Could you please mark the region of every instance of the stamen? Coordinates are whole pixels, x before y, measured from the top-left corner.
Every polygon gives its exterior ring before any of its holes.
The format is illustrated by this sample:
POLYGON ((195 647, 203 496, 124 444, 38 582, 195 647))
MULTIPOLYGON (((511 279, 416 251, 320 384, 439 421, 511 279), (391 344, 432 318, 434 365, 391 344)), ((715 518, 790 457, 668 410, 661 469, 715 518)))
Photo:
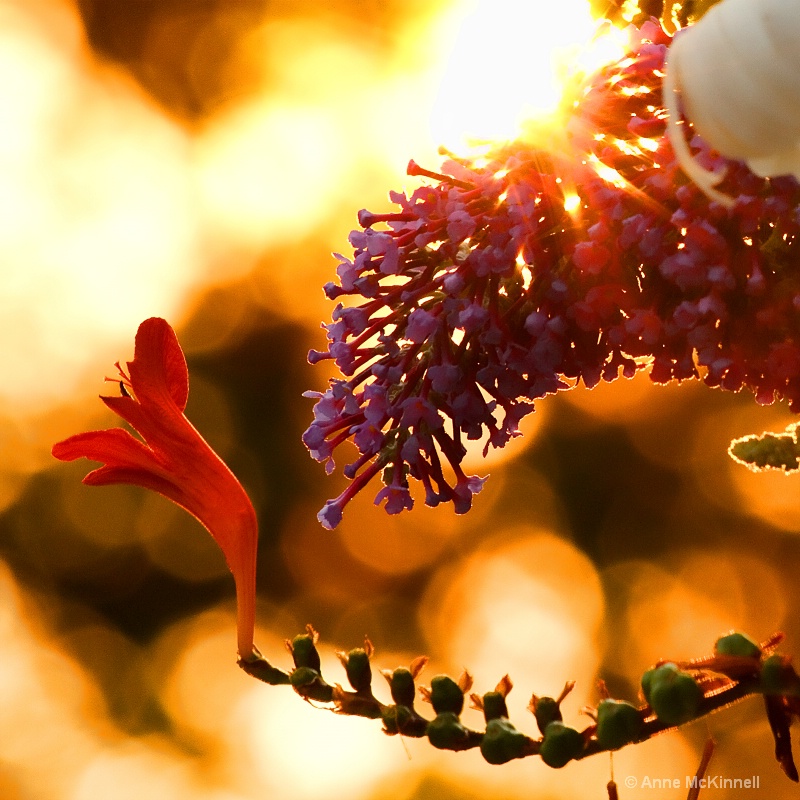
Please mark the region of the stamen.
POLYGON ((410 176, 424 176, 468 190, 471 190, 476 188, 473 184, 460 180, 448 175, 431 171, 419 166, 413 159, 409 161, 407 168, 407 174, 410 176))

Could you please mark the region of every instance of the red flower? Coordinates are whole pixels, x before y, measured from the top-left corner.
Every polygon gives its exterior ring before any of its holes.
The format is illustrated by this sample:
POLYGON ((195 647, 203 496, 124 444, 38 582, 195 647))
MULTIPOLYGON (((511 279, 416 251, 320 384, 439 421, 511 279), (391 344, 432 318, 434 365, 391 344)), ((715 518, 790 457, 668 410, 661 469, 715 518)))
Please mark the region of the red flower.
POLYGON ((254 652, 255 590, 257 540, 257 520, 252 504, 238 480, 183 414, 188 396, 188 372, 184 355, 173 330, 165 320, 152 317, 141 324, 136 335, 134 359, 127 364, 128 374, 117 364, 121 396, 101 397, 103 402, 137 431, 144 441, 121 428, 77 434, 53 446, 52 453, 56 458, 66 461, 85 458, 105 464, 82 479, 86 485, 133 484, 158 492, 189 512, 205 526, 222 550, 235 580, 238 610, 238 648, 241 658, 248 658, 254 652))

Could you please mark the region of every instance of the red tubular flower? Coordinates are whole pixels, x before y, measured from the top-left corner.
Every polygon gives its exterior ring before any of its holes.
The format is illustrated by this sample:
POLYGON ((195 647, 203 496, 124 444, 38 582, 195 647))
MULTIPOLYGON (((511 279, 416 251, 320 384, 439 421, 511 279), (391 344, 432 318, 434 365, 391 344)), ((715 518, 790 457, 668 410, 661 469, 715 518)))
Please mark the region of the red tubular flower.
POLYGON ((52 456, 64 461, 85 458, 105 464, 86 475, 82 482, 92 486, 126 483, 150 489, 166 497, 196 517, 210 533, 222 550, 235 580, 238 611, 238 651, 243 659, 254 653, 255 591, 257 539, 258 532, 256 514, 246 493, 234 475, 183 414, 188 396, 188 373, 185 358, 174 331, 164 319, 150 318, 140 325, 135 338, 134 360, 127 364, 128 374, 117 363, 121 396, 101 396, 101 400, 140 434, 144 442, 121 428, 77 434, 53 446, 52 456))

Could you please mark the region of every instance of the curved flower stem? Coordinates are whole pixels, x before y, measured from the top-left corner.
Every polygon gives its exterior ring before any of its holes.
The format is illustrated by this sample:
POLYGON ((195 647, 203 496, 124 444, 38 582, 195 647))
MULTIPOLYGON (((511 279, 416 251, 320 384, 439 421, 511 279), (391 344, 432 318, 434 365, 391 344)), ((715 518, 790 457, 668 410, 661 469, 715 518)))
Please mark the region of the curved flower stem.
MULTIPOLYGON (((472 678, 466 671, 457 681, 445 675, 434 676, 429 687, 419 687, 420 695, 432 704, 436 717, 426 718, 414 710, 415 681, 428 659, 416 658, 411 667, 381 672, 388 680, 394 704, 385 704, 375 697, 371 689, 372 672, 369 663, 374 651, 371 641, 347 653, 338 653, 354 692, 323 680, 316 644, 319 635, 308 625, 307 633, 294 638, 290 647, 296 666, 287 673, 274 667, 260 656, 238 662, 247 673, 269 684, 291 684, 301 697, 331 702, 336 713, 382 720, 385 734, 427 738, 435 748, 457 751, 479 747, 485 759, 494 765, 539 754, 551 767, 646 741, 656 735, 679 728, 678 724, 658 717, 675 713, 660 702, 658 714, 646 703, 637 707, 623 701, 611 700, 601 681, 601 705, 626 707, 629 718, 638 719, 637 730, 622 741, 601 730, 604 710, 587 712, 596 721, 570 738, 574 750, 558 764, 548 743, 554 721, 558 721, 559 731, 570 730, 563 725, 560 707, 575 682, 568 681, 558 699, 534 696, 529 707, 535 715, 542 737, 531 737, 516 729, 508 719, 504 697, 513 686, 506 675, 492 692, 471 695, 474 707, 483 710, 487 728, 481 732, 464 727, 460 720, 464 700, 472 685, 472 678)), ((739 655, 722 652, 689 662, 665 662, 662 668, 689 678, 701 694, 690 714, 682 716, 682 726, 753 696, 762 695, 766 701, 768 718, 776 740, 776 756, 788 778, 797 781, 788 733, 790 721, 800 714, 800 678, 787 657, 771 653, 781 636, 775 635, 759 646, 752 643, 758 654, 739 655)), ((707 744, 697 775, 704 774, 711 752, 707 744)), ((716 647, 731 635, 719 639, 716 647)), ((641 685, 649 679, 646 672, 641 685)))

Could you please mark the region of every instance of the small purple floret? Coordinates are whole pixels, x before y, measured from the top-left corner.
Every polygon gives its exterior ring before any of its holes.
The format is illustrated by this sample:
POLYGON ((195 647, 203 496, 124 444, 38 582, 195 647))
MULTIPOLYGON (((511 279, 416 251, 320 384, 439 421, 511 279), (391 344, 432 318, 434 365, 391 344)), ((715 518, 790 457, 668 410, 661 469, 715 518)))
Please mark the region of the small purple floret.
POLYGON ((317 518, 321 525, 328 530, 332 530, 336 528, 341 521, 343 516, 343 512, 340 503, 336 500, 328 500, 318 514, 317 518))

